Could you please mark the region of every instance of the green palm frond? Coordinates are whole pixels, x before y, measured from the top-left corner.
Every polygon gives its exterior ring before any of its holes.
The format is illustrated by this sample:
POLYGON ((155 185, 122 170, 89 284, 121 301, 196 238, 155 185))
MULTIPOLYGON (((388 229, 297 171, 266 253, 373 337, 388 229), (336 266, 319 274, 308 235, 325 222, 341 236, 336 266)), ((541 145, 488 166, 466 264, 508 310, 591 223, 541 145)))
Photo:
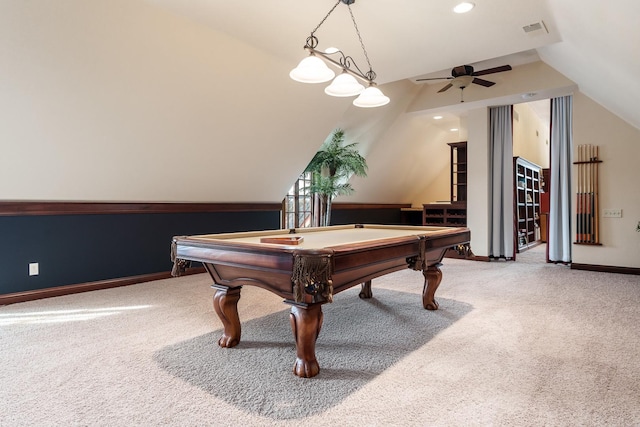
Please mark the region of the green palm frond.
POLYGON ((308 191, 319 196, 321 201, 321 225, 330 225, 332 199, 337 196, 352 194, 354 190, 348 180, 352 175, 365 177, 367 173, 366 159, 357 152, 357 143, 344 144, 344 130, 336 129, 329 140, 324 143, 305 169, 305 173, 312 173, 312 179, 308 191))
POLYGON ((333 134, 331 139, 324 143, 320 149, 312 159, 305 170, 305 172, 313 172, 322 173, 323 170, 327 170, 329 176, 335 176, 340 175, 347 176, 354 175, 365 177, 367 172, 367 168, 366 159, 360 155, 356 148, 358 143, 351 143, 344 146, 344 131, 341 129, 336 129, 333 134))
POLYGON ((333 197, 341 195, 347 195, 352 194, 354 190, 351 184, 347 182, 338 182, 340 177, 333 177, 323 176, 319 174, 314 174, 314 177, 310 186, 305 188, 310 192, 314 194, 326 195, 333 197))

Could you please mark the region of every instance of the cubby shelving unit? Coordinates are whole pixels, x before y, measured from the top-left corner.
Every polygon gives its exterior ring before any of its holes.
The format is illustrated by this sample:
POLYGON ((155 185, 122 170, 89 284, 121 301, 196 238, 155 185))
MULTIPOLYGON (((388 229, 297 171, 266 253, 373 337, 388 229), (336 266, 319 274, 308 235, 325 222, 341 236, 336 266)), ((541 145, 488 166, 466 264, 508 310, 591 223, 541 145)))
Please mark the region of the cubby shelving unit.
POLYGON ((466 202, 467 198, 467 143, 465 140, 464 142, 448 143, 450 147, 450 156, 451 166, 450 173, 451 191, 450 199, 452 203, 459 202, 466 202))
POLYGON ((427 204, 423 205, 423 225, 440 226, 466 226, 466 204, 427 204))
POLYGON ((520 252, 541 243, 540 224, 540 204, 541 182, 541 167, 521 157, 514 157, 514 195, 515 237, 517 252, 520 252))

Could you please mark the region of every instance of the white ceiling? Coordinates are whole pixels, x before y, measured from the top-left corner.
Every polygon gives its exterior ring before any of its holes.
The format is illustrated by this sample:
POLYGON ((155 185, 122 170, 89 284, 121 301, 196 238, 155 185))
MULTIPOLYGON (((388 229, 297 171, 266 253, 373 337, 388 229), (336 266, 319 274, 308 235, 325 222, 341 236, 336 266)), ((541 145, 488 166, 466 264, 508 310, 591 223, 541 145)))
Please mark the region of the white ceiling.
MULTIPOLYGON (((379 84, 428 76, 447 76, 455 65, 471 64, 478 70, 506 64, 515 66, 540 59, 576 83, 581 91, 634 126, 640 129, 640 110, 636 105, 640 95, 640 84, 634 73, 640 69, 640 57, 635 50, 640 44, 640 29, 636 22, 640 12, 640 0, 617 0, 613 2, 598 0, 474 0, 476 6, 471 12, 461 15, 453 13, 452 9, 460 0, 357 0, 351 7, 379 84), (547 31, 525 33, 523 26, 544 21, 547 31)), ((202 0, 144 0, 150 3, 195 20, 290 62, 292 69, 305 55, 303 48, 306 38, 335 4, 337 0, 278 0, 256 1, 202 0)), ((315 33, 319 40, 319 48, 338 47, 352 57, 361 69, 368 69, 348 8, 342 2, 315 33)))

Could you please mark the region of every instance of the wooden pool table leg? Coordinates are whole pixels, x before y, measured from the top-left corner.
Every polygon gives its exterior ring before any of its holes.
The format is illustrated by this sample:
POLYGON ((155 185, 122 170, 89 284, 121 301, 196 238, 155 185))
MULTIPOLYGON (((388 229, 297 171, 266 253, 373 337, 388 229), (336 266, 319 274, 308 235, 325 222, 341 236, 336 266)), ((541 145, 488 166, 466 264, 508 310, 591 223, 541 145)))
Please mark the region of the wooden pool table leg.
POLYGON ((323 320, 322 304, 311 304, 306 306, 294 305, 291 308, 290 321, 296 343, 296 360, 293 369, 294 374, 300 377, 307 378, 313 377, 318 374, 320 369, 315 353, 315 347, 316 341, 321 329, 323 320))
POLYGON ((361 284, 361 290, 358 296, 362 299, 367 299, 372 298, 371 281, 372 280, 370 280, 361 284))
POLYGON ((423 299, 423 308, 430 310, 438 310, 438 304, 435 298, 435 293, 442 279, 442 273, 438 266, 434 265, 435 266, 430 266, 425 270, 423 270, 423 274, 425 278, 425 284, 424 282, 422 301, 423 299))
POLYGON ((214 286, 217 290, 213 299, 213 307, 223 324, 224 328, 223 334, 218 341, 219 346, 227 348, 236 346, 240 342, 241 332, 241 327, 237 308, 237 304, 240 298, 241 287, 230 288, 221 286, 214 286))

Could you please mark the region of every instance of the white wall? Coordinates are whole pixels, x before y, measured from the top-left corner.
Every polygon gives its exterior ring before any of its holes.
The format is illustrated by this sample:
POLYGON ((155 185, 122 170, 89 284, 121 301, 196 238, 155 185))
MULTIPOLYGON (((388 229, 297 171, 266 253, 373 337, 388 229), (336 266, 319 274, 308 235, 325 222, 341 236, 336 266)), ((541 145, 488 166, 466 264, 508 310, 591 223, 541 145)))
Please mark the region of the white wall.
POLYGON ((287 75, 296 64, 289 64, 220 33, 141 2, 123 0, 97 1, 72 0, 45 2, 10 0, 0 2, 0 159, 0 199, 8 200, 229 201, 279 202, 352 101, 325 96, 321 87, 293 82, 287 75))
POLYGON ((354 194, 348 197, 348 202, 397 203, 408 203, 417 206, 437 200, 449 200, 449 174, 450 154, 447 142, 451 142, 450 134, 432 125, 423 116, 406 114, 400 117, 370 148, 367 158, 367 163, 369 168, 368 177, 364 178, 355 177, 350 181, 356 190, 354 194))
POLYGON ((488 196, 489 174, 489 162, 488 158, 489 146, 489 116, 487 108, 478 108, 470 111, 467 118, 468 142, 467 146, 468 164, 467 225, 471 232, 471 249, 476 256, 488 256, 489 238, 488 232, 489 216, 489 200, 488 196))
MULTIPOLYGON (((640 268, 640 232, 635 231, 640 219, 640 168, 638 164, 640 157, 640 130, 630 125, 605 109, 582 93, 575 93, 574 98, 574 116, 573 120, 574 156, 576 156, 578 145, 587 144, 599 146, 599 154, 602 162, 599 167, 600 240, 602 246, 572 245, 572 259, 574 263, 640 268), (602 213, 603 209, 623 209, 623 218, 603 218, 602 213)), ((577 176, 573 175, 573 194, 576 193, 577 176)), ((572 238, 575 238, 575 222, 573 223, 572 238)), ((575 199, 574 201, 573 218, 575 218, 575 199)))
MULTIPOLYGON (((580 92, 575 92, 574 97, 574 115, 573 120, 574 154, 579 144, 599 145, 601 161, 599 178, 600 222, 600 236, 601 246, 583 245, 572 245, 572 262, 582 264, 640 268, 640 232, 635 231, 640 219, 640 192, 636 188, 640 180, 640 168, 636 165, 640 155, 640 131, 611 113, 580 92), (604 218, 601 212, 605 209, 623 209, 623 218, 604 218)), ((488 109, 480 108, 469 111, 467 120, 469 165, 468 210, 467 223, 472 235, 471 247, 477 256, 488 255, 488 163, 488 109)), ((571 218, 575 218, 576 178, 574 174, 572 193, 573 213, 571 218)), ((572 238, 575 239, 575 221, 573 221, 572 238)))
MULTIPOLYGON (((524 158, 543 168, 549 168, 550 163, 549 154, 550 132, 549 125, 541 119, 531 107, 529 103, 523 103, 513 105, 514 114, 513 127, 513 155, 524 158)), ((545 102, 549 104, 549 100, 537 102, 545 102)))

